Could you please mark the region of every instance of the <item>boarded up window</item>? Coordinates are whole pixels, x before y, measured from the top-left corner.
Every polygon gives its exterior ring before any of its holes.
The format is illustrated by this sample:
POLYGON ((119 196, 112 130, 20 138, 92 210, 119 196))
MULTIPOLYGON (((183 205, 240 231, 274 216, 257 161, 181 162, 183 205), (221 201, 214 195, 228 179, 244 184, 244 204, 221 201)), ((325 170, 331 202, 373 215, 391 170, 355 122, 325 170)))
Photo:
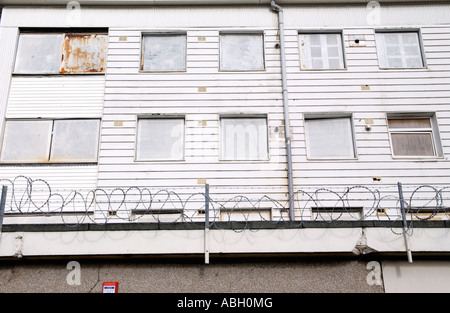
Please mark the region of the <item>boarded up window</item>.
POLYGON ((97 156, 100 120, 92 120, 79 120, 9 120, 6 122, 5 131, 1 156, 2 161, 9 162, 30 162, 34 163, 57 162, 93 162, 97 161, 97 156))
POLYGON ((142 62, 141 69, 145 71, 181 71, 186 69, 186 47, 187 43, 185 34, 144 34, 142 41, 142 62))
POLYGON ((430 118, 425 118, 403 119, 398 119, 390 118, 388 121, 389 128, 392 129, 417 129, 415 128, 422 129, 430 129, 430 131, 432 127, 430 118))
POLYGON ((99 120, 82 120, 55 120, 54 123, 53 136, 50 160, 61 162, 67 161, 72 162, 93 161, 97 160, 100 122, 99 120))
POLYGON ((224 160, 268 160, 268 145, 267 122, 267 118, 251 117, 223 117, 221 120, 221 158, 224 160))
POLYGON ((20 34, 15 66, 14 72, 21 74, 59 74, 82 73, 104 73, 106 69, 106 61, 108 38, 107 34, 65 33, 51 33, 47 34, 27 33, 20 34))
POLYGON ((48 154, 50 147, 52 125, 52 121, 7 121, 5 127, 5 131, 2 150, 2 161, 33 162, 44 162, 48 161, 48 154))
POLYGON ((180 160, 184 158, 184 118, 170 117, 165 118, 143 118, 138 121, 136 156, 137 160, 156 160, 160 159, 165 160, 180 160))
POLYGON ((61 68, 61 73, 102 73, 106 70, 105 66, 107 54, 107 43, 108 39, 107 35, 85 34, 66 34, 64 38, 63 53, 61 68))
POLYGON ((299 43, 301 63, 301 69, 341 69, 345 68, 344 59, 342 37, 341 33, 336 33, 318 34, 315 33, 311 34, 299 34, 299 43))
POLYGON ((19 40, 15 66, 15 73, 58 73, 60 69, 63 37, 61 34, 21 34, 19 40))
POLYGON ((419 68, 424 67, 424 63, 422 54, 422 50, 419 38, 419 32, 376 32, 376 39, 379 61, 379 68, 419 68))
POLYGON ((433 145, 433 141, 431 133, 392 133, 391 136, 394 155, 403 156, 435 156, 433 145))
POLYGON ((243 34, 229 33, 229 34, 220 34, 220 69, 223 70, 239 71, 246 70, 262 70, 265 68, 264 61, 264 50, 263 35, 262 33, 248 34, 243 34))
POLYGON ((406 118, 402 119, 398 118, 392 118, 388 120, 393 152, 394 156, 435 156, 437 155, 434 142, 434 138, 431 120, 430 118, 406 118))
POLYGON ((310 118, 305 120, 305 129, 308 157, 313 158, 355 158, 355 153, 352 124, 350 117, 345 117, 341 118, 310 118))

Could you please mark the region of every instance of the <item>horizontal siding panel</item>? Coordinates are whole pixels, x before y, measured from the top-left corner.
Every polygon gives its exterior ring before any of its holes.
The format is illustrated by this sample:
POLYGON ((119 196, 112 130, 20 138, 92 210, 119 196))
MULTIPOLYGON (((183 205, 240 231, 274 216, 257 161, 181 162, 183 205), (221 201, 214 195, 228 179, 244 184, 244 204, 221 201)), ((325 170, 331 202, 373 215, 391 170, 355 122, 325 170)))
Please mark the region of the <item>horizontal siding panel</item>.
POLYGON ((403 92, 408 92, 408 95, 415 96, 418 92, 425 93, 431 92, 435 95, 439 95, 443 92, 447 92, 449 90, 450 84, 444 85, 445 84, 428 85, 419 84, 421 85, 410 84, 394 85, 389 84, 383 85, 377 85, 361 84, 359 85, 327 85, 326 87, 318 85, 298 86, 293 86, 289 88, 289 91, 293 93, 299 92, 306 93, 324 93, 324 91, 331 94, 336 93, 346 93, 351 92, 359 97, 362 94, 374 96, 379 92, 393 93, 391 94, 399 93, 404 96, 403 92), (371 90, 363 90, 368 87, 371 90))
MULTIPOLYGON (((8 193, 6 209, 6 213, 15 212, 20 209, 22 213, 30 213, 61 212, 62 199, 67 204, 62 211, 65 212, 77 211, 84 212, 88 211, 84 201, 80 198, 70 201, 73 197, 73 191, 79 192, 83 197, 87 197, 89 191, 94 190, 97 186, 97 166, 23 166, 19 167, 11 166, 4 166, 0 165, 1 172, 0 177, 0 183, 8 186, 8 193), (33 182, 32 187, 31 200, 35 201, 35 205, 31 204, 28 197, 22 198, 26 189, 26 179, 21 176, 31 179, 33 182), (22 205, 11 205, 11 197, 13 189, 16 196, 12 201, 22 205), (14 181, 14 190, 13 185, 9 181, 14 181)), ((93 206, 89 211, 93 211, 93 206)))
MULTIPOLYGON (((112 180, 104 179, 99 182, 99 188, 113 188, 118 186, 127 187, 135 186, 138 187, 147 187, 160 188, 169 187, 175 189, 181 187, 192 187, 198 185, 198 178, 204 178, 200 175, 196 177, 194 174, 192 178, 178 179, 148 179, 150 178, 138 179, 131 178, 111 179, 112 180)), ((249 179, 242 177, 232 179, 227 179, 209 178, 207 182, 213 186, 223 187, 226 186, 230 187, 234 186, 247 187, 255 186, 259 187, 276 186, 287 186, 287 179, 283 178, 267 178, 249 179)), ((251 194, 247 192, 247 196, 251 196, 251 194)))
MULTIPOLYGON (((286 170, 284 164, 280 162, 264 162, 262 167, 262 162, 256 162, 252 163, 248 162, 219 162, 218 160, 207 164, 193 163, 186 166, 185 162, 144 162, 134 162, 123 164, 120 171, 125 172, 129 171, 144 172, 148 175, 162 171, 167 172, 172 172, 171 176, 179 173, 182 175, 192 175, 192 173, 204 173, 209 176, 213 175, 213 173, 230 172, 236 173, 240 171, 244 168, 247 170, 260 172, 267 171, 282 172, 286 170)), ((117 171, 117 166, 110 164, 101 166, 101 171, 105 173, 113 173, 117 171)))
MULTIPOLYGON (((330 175, 329 177, 325 178, 308 177, 294 178, 294 186, 300 186, 299 189, 303 187, 308 186, 315 188, 318 186, 324 186, 324 185, 332 187, 341 188, 344 186, 350 187, 355 186, 367 186, 374 185, 371 177, 364 178, 364 177, 343 177, 336 175, 330 175)), ((409 184, 419 186, 426 184, 434 185, 439 186, 448 186, 448 177, 417 176, 413 177, 406 177, 397 176, 389 178, 382 179, 383 185, 388 184, 397 184, 397 182, 401 182, 403 184, 409 184)))
MULTIPOLYGON (((221 81, 239 81, 236 77, 237 74, 232 72, 219 72, 214 75, 207 75, 200 73, 198 74, 190 73, 137 73, 122 75, 124 74, 112 74, 108 75, 108 81, 165 81, 169 80, 182 81, 221 81)), ((281 78, 280 74, 265 73, 261 71, 259 72, 246 72, 245 75, 239 75, 239 80, 244 82, 248 81, 263 80, 280 80, 281 78)))
MULTIPOLYGON (((101 145, 99 167, 99 185, 110 186, 117 184, 128 186, 170 186, 174 188, 188 186, 197 186, 197 178, 205 178, 216 186, 252 185, 277 185, 276 179, 286 184, 285 163, 255 162, 219 162, 219 113, 270 113, 269 125, 281 126, 282 114, 281 89, 281 78, 279 64, 279 50, 272 47, 277 43, 276 30, 265 29, 265 60, 266 70, 245 72, 220 72, 219 67, 219 30, 187 30, 187 68, 185 72, 160 73, 138 73, 139 51, 138 46, 124 45, 125 53, 120 53, 122 45, 118 43, 110 47, 110 65, 106 85, 103 129, 108 135, 104 134, 101 145), (166 114, 182 114, 186 116, 185 142, 185 160, 178 162, 138 162, 134 160, 136 116, 155 113, 166 114), (122 120, 125 128, 113 128, 114 120, 122 120)), ((269 142, 272 158, 284 157, 285 151, 279 149, 279 140, 269 142)), ((287 45, 297 51, 297 41, 295 40, 287 45)), ((113 30, 116 37, 123 36, 119 30, 113 30)), ((285 199, 284 191, 274 193, 285 199)), ((293 57, 292 62, 296 64, 297 60, 293 57)))
MULTIPOLYGON (((198 177, 216 179, 231 179, 236 177, 236 174, 240 174, 242 169, 235 172, 231 171, 221 171, 213 172, 209 171, 183 172, 169 172, 171 171, 164 172, 156 171, 152 172, 134 171, 129 172, 121 171, 115 171, 111 173, 107 172, 103 172, 99 173, 99 179, 117 179, 126 178, 132 175, 134 179, 140 180, 141 179, 161 180, 174 179, 195 179, 198 177)), ((246 179, 261 179, 284 178, 287 172, 283 171, 272 171, 254 170, 247 172, 246 179)))
POLYGON ((225 94, 206 92, 204 93, 198 92, 194 94, 184 94, 181 98, 179 94, 162 93, 156 94, 139 94, 131 93, 127 95, 121 94, 113 94, 109 93, 105 94, 105 101, 177 101, 187 101, 204 100, 211 101, 220 100, 225 101, 246 100, 250 99, 257 100, 277 99, 280 95, 277 93, 253 93, 251 94, 243 92, 241 93, 235 93, 225 94))
MULTIPOLYGON (((2 167, 2 174, 12 176, 20 174, 46 179, 63 192, 73 188, 84 190, 95 188, 98 176, 98 187, 110 188, 136 186, 160 188, 165 186, 181 190, 187 194, 204 189, 197 179, 205 177, 214 190, 225 198, 234 193, 256 198, 264 192, 286 201, 287 185, 284 140, 283 135, 275 136, 269 128, 270 161, 252 162, 224 162, 219 160, 220 136, 219 113, 267 113, 270 128, 284 125, 281 89, 280 51, 273 46, 278 43, 275 14, 266 7, 218 8, 88 8, 82 8, 87 26, 110 26, 107 76, 43 77, 13 77, 6 118, 47 117, 103 117, 98 167, 2 167), (136 116, 155 114, 178 114, 186 116, 185 160, 178 162, 135 162, 136 116), (187 71, 172 73, 140 73, 141 33, 164 29, 168 31, 181 30, 187 32, 187 71), (220 72, 219 67, 219 30, 242 29, 265 31, 265 52, 266 70, 250 72, 220 72), (206 87, 206 92, 199 92, 198 87, 206 87), (208 126, 200 127, 203 120, 208 126)), ((379 70, 374 28, 367 25, 365 6, 289 7, 285 9, 289 99, 294 162, 295 188, 330 186, 340 187, 362 184, 375 187, 394 186, 398 180, 405 184, 448 184, 450 166, 446 158, 428 160, 392 159, 385 112, 417 111, 436 112, 444 151, 450 154, 450 30, 448 23, 448 5, 432 4, 428 6, 382 5, 383 21, 389 24, 380 27, 397 25, 421 28, 428 69, 379 70), (307 160, 304 121, 304 113, 352 113, 356 140, 357 158, 348 160, 307 160), (343 31, 347 69, 335 71, 300 71, 298 31, 315 28, 320 24, 343 31), (351 37, 356 35, 364 37, 364 47, 352 47, 351 37), (372 131, 365 131, 365 119, 373 119, 372 131), (382 182, 373 183, 372 176, 381 176, 382 182), (447 25, 427 25, 444 21, 447 25)), ((66 27, 65 8, 32 9, 24 8, 9 9, 14 14, 4 17, 6 25, 66 27)))
POLYGON ((333 170, 307 170, 303 169, 301 173, 301 177, 326 178, 352 178, 367 177, 371 178, 374 176, 385 178, 415 178, 422 177, 424 178, 429 177, 441 179, 447 177, 448 177, 448 173, 439 169, 397 169, 396 171, 388 170, 365 170, 361 169, 357 172, 351 171, 333 170))
MULTIPOLYGON (((286 193, 286 171, 284 141, 282 137, 270 140, 271 154, 282 156, 282 162, 220 162, 219 157, 219 113, 269 113, 269 126, 283 126, 279 58, 279 50, 272 47, 277 43, 276 29, 265 29, 266 70, 255 72, 220 72, 218 68, 219 56, 219 27, 215 29, 186 29, 188 42, 187 72, 163 73, 140 73, 140 33, 149 29, 111 29, 108 71, 105 84, 105 98, 99 167, 99 184, 106 187, 129 186, 196 186, 198 178, 208 178, 208 182, 228 192, 234 187, 258 194, 251 187, 265 188, 279 184, 283 190, 273 192, 279 195, 286 193), (179 162, 136 162, 134 158, 135 150, 136 116, 155 113, 186 115, 186 160, 179 162), (199 121, 206 121, 208 126, 204 128, 198 126, 199 121), (198 87, 206 87, 206 92, 199 92, 198 87), (114 126, 115 121, 121 121, 123 126, 114 126)), ((287 29, 287 52, 294 166, 297 183, 321 185, 330 180, 336 185, 370 182, 374 172, 391 180, 402 177, 411 183, 418 174, 430 181, 443 175, 448 168, 444 160, 426 161, 399 161, 392 158, 385 118, 385 112, 407 110, 436 111, 443 116, 439 121, 444 146, 448 145, 450 112, 448 106, 450 80, 447 41, 439 36, 450 33, 449 29, 439 26, 422 29, 429 69, 379 71, 373 27, 344 27, 347 69, 340 71, 300 71, 297 29, 287 29), (318 112, 353 112, 358 156, 357 160, 335 161, 316 161, 307 159, 302 114, 318 112), (350 47, 352 35, 364 35, 365 47, 350 47), (365 131, 365 117, 374 119, 371 133, 365 131)), ((45 93, 44 89, 36 89, 36 94, 45 93)))
POLYGON ((348 70, 324 71, 299 71, 295 73, 289 73, 289 80, 316 79, 353 79, 357 80, 370 79, 413 79, 444 78, 450 78, 450 73, 445 69, 440 69, 431 71, 424 69, 420 69, 412 70, 408 69, 400 70, 375 70, 371 69, 362 74, 358 72, 348 70))
MULTIPOLYGON (((177 77, 177 79, 170 79, 170 76, 164 77, 157 76, 157 77, 149 77, 145 80, 134 77, 135 79, 117 79, 117 77, 109 77, 106 83, 106 87, 125 87, 133 88, 146 87, 221 87, 237 87, 243 85, 246 87, 254 87, 281 86, 281 82, 279 78, 271 79, 266 78, 261 80, 255 79, 248 79, 247 76, 242 76, 240 80, 222 79, 227 77, 224 74, 217 77, 211 77, 207 79, 200 77, 187 76, 192 79, 187 79, 183 76, 177 77), (154 79, 158 77, 160 77, 160 79, 154 79)), ((111 92, 109 88, 105 91, 111 92)), ((448 81, 450 85, 450 77, 448 81)))
POLYGON ((92 117, 96 117, 100 118, 102 115, 105 85, 105 79, 104 75, 86 76, 81 75, 72 77, 60 76, 45 76, 37 77, 33 76, 29 77, 16 76, 12 77, 11 87, 6 115, 7 118, 35 118, 39 117, 46 118, 92 117))
POLYGON ((359 172, 361 171, 365 171, 366 175, 374 175, 376 173, 383 173, 389 176, 394 175, 396 169, 404 171, 408 170, 419 165, 418 171, 425 171, 429 169, 435 171, 442 169, 450 169, 450 164, 444 159, 416 160, 399 159, 392 159, 391 162, 375 161, 370 161, 352 160, 354 161, 342 160, 310 161, 303 163, 296 163, 293 170, 300 171, 298 174, 317 171, 328 171, 332 172, 341 171, 347 171, 354 170, 359 172))
MULTIPOLYGON (((312 175, 317 171, 322 173, 345 171, 347 176, 354 170, 360 172, 358 175, 370 177, 382 175, 383 176, 396 176, 395 170, 403 171, 404 173, 414 167, 423 166, 414 170, 415 175, 406 173, 406 176, 413 176, 424 171, 430 170, 429 176, 444 176, 446 171, 439 173, 442 169, 449 170, 450 167, 444 159, 415 161, 403 159, 394 159, 389 163, 377 161, 343 160, 327 160, 317 161, 309 160, 303 163, 295 163, 294 169, 299 177, 303 176, 312 175), (371 168, 374 164, 375 167, 371 168)), ((208 164, 194 163, 190 163, 186 167, 186 162, 182 161, 178 162, 133 162, 135 161, 125 162, 123 158, 119 163, 122 163, 121 172, 135 171, 138 172, 147 172, 149 176, 153 172, 161 172, 159 171, 178 173, 184 172, 188 173, 207 172, 211 175, 216 172, 238 172, 244 169, 254 171, 286 171, 284 162, 277 162, 276 160, 271 162, 222 162, 217 160, 208 164)), ((112 164, 103 164, 100 169, 103 172, 115 173, 118 170, 116 165, 112 164)))
POLYGON ((155 114, 159 113, 163 114, 174 113, 180 113, 180 109, 187 113, 198 112, 198 107, 204 109, 206 113, 266 113, 268 109, 271 111, 282 111, 281 103, 281 99, 276 99, 280 101, 279 106, 274 100, 260 99, 246 99, 246 101, 235 101, 225 98, 212 100, 207 98, 208 99, 191 98, 193 99, 167 100, 163 101, 160 99, 156 101, 156 99, 146 101, 140 100, 123 100, 117 101, 111 100, 105 101, 105 111, 111 112, 113 108, 115 113, 124 112, 123 109, 128 109, 125 111, 129 113, 136 112, 133 114, 155 114))
POLYGON ((440 77, 432 78, 434 77, 418 78, 414 77, 406 78, 394 78, 390 77, 382 78, 372 78, 346 79, 332 80, 325 76, 321 80, 320 78, 314 79, 306 79, 306 78, 289 81, 289 86, 315 86, 325 88, 322 86, 333 87, 338 87, 355 86, 359 87, 364 86, 383 86, 395 88, 397 86, 419 86, 422 88, 427 88, 434 85, 440 85, 444 86, 450 84, 450 77, 440 77))
MULTIPOLYGON (((122 74, 120 75, 129 74, 138 74, 142 76, 146 74, 149 75, 153 75, 149 73, 139 73, 139 67, 127 68, 119 67, 121 68, 108 68, 107 73, 110 74, 122 74)), ((210 75, 213 74, 217 74, 219 71, 217 67, 199 68, 193 67, 191 67, 187 69, 187 73, 190 74, 206 74, 210 75)), ((282 72, 278 69, 280 68, 275 68, 267 67, 266 65, 266 69, 265 72, 274 74, 276 73, 280 73, 282 72)), ((263 71, 257 71, 256 74, 263 71)), ((220 72, 223 73, 225 72, 220 72)))
MULTIPOLYGON (((192 95, 196 95, 203 98, 208 97, 208 95, 231 94, 244 94, 248 95, 253 94, 275 94, 279 97, 280 88, 268 86, 257 88, 260 86, 253 86, 249 87, 245 86, 239 87, 228 87, 202 86, 196 85, 198 86, 186 87, 167 87, 161 88, 155 87, 141 88, 143 87, 127 88, 116 87, 113 92, 108 91, 106 100, 110 100, 108 95, 112 95, 114 99, 121 100, 118 95, 126 97, 133 95, 130 99, 137 98, 156 97, 150 100, 158 99, 158 96, 165 95, 171 95, 175 94, 180 97, 185 98, 192 95), (199 91, 199 87, 207 87, 206 91, 199 91)), ((229 100, 233 99, 231 96, 229 100)))

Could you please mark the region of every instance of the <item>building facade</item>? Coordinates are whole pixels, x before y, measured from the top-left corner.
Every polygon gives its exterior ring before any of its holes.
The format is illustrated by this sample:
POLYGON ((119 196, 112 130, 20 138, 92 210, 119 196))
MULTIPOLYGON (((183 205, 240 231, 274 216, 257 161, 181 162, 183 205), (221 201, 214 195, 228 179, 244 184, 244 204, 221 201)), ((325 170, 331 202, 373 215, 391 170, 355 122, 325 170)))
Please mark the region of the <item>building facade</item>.
MULTIPOLYGON (((0 95, 1 162, 0 179, 7 188, 0 246, 0 255, 6 261, 25 259, 111 257, 199 257, 210 265, 222 256, 251 258, 272 257, 290 257, 286 273, 314 268, 317 273, 333 269, 319 264, 344 256, 339 266, 359 275, 361 291, 399 291, 425 272, 436 271, 438 277, 448 277, 446 256, 450 250, 448 213, 450 188, 450 5, 444 1, 400 3, 382 2, 240 1, 223 4, 218 1, 187 1, 182 4, 164 0, 143 3, 126 1, 84 2, 44 1, 38 4, 25 1, 2 1, 0 95), (302 256, 320 257, 307 266, 302 256), (400 267, 412 275, 397 276, 400 267), (375 282, 365 279, 375 272, 375 282)), ((294 283, 290 292, 309 290, 294 283)), ((211 278, 212 270, 191 289, 211 278)), ((169 264, 160 271, 171 271, 169 264)))

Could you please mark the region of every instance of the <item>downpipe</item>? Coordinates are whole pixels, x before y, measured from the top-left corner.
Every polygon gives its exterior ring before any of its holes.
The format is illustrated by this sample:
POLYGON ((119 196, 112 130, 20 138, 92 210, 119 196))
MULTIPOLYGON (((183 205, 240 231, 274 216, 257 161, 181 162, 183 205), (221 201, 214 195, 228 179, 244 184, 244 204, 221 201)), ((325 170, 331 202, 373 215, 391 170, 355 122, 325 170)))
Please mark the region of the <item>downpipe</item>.
POLYGON ((294 192, 293 181, 292 158, 291 138, 290 129, 289 106, 288 99, 287 80, 286 67, 285 50, 284 29, 284 25, 283 10, 280 6, 275 3, 275 0, 271 0, 271 8, 273 11, 278 13, 278 27, 280 42, 280 55, 281 63, 282 85, 283 102, 284 114, 285 134, 285 138, 287 161, 289 201, 289 217, 291 221, 294 221, 295 216, 294 205, 294 192))

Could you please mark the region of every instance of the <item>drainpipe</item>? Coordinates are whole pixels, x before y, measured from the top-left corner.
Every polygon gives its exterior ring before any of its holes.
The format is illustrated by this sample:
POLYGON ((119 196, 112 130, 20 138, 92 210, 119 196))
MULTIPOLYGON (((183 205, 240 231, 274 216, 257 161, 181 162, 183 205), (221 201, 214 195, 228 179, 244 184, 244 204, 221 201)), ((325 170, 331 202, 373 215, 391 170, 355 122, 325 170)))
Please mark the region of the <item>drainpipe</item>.
POLYGON ((290 125, 289 112, 288 99, 287 80, 286 69, 285 50, 284 29, 283 10, 280 6, 275 3, 275 0, 271 0, 271 9, 278 13, 278 23, 280 42, 281 69, 282 73, 282 86, 283 100, 284 114, 285 134, 286 152, 287 156, 288 176, 289 204, 289 216, 291 221, 294 221, 294 197, 292 165, 291 137, 290 132, 290 125))

